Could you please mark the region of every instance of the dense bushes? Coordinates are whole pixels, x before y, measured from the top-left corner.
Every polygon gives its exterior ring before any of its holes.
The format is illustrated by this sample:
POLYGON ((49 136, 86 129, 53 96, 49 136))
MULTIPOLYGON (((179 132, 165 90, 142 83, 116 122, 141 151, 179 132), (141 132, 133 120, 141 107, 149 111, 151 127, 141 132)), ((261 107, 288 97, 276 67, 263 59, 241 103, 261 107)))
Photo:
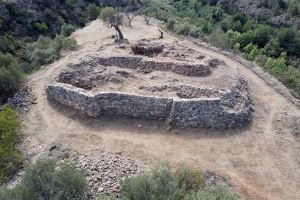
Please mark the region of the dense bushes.
POLYGON ((34 25, 35 29, 41 33, 47 33, 48 29, 48 25, 46 23, 42 22, 38 22, 34 23, 34 25))
POLYGON ((61 35, 65 36, 66 37, 70 36, 75 30, 75 26, 72 26, 74 25, 64 23, 61 27, 61 35))
POLYGON ((35 164, 28 168, 25 172, 25 174, 20 183, 12 189, 2 189, 0 192, 0 199, 5 200, 38 200, 42 199, 47 200, 79 200, 84 199, 86 189, 86 185, 85 178, 83 172, 76 170, 72 167, 68 165, 56 169, 57 166, 53 160, 40 160, 35 164))
POLYGON ((0 98, 6 98, 18 89, 22 81, 22 72, 18 63, 11 54, 2 54, 0 51, 0 98))
MULTIPOLYGON (((151 172, 138 175, 134 177, 128 178, 122 183, 123 197, 124 200, 167 200, 165 199, 174 200, 215 200, 219 199, 226 200, 235 200, 239 198, 238 196, 229 190, 223 187, 219 187, 210 185, 205 185, 201 172, 192 170, 186 167, 180 167, 174 170, 167 167, 161 167, 156 169, 151 172)), ((108 198, 106 197, 102 197, 101 200, 108 199, 115 199, 112 197, 108 198)))
POLYGON ((0 162, 0 184, 2 183, 13 175, 20 167, 22 163, 22 156, 20 152, 16 147, 17 144, 20 137, 21 127, 20 123, 17 116, 16 112, 11 109, 7 107, 4 107, 2 111, 0 113, 0 162))
POLYGON ((249 15, 239 12, 239 10, 234 8, 234 1, 208 1, 204 0, 196 1, 186 1, 184 0, 172 1, 168 4, 164 4, 162 0, 158 3, 156 0, 152 0, 147 3, 145 14, 153 16, 165 21, 167 28, 179 34, 192 36, 203 40, 225 49, 232 49, 235 53, 239 53, 248 59, 256 62, 274 75, 286 85, 293 90, 295 95, 300 97, 299 81, 300 65, 300 40, 299 25, 294 27, 289 24, 278 24, 270 23, 269 18, 281 15, 285 15, 299 19, 299 3, 293 0, 285 1, 280 0, 264 1, 253 1, 253 3, 257 3, 259 7, 263 7, 269 11, 267 15, 249 15), (296 75, 291 75, 290 71, 297 72, 296 75))
POLYGON ((7 53, 11 53, 9 54, 15 55, 18 48, 19 48, 19 44, 17 40, 12 36, 8 34, 6 34, 1 36, 0 37, 0 52, 7 53))
POLYGON ((94 4, 89 4, 87 8, 87 12, 90 20, 94 20, 99 16, 100 12, 100 8, 94 4))
POLYGON ((121 1, 100 1, 96 0, 82 1, 67 0, 57 1, 45 0, 43 1, 27 1, 22 3, 22 1, 1 1, 0 12, 0 53, 5 54, 9 53, 15 58, 16 62, 12 62, 12 69, 10 69, 11 65, 5 67, 5 72, 1 65, 0 78, 0 98, 5 98, 13 92, 18 86, 14 83, 18 83, 20 73, 16 74, 17 71, 15 65, 20 67, 25 74, 30 73, 34 70, 38 69, 40 65, 47 64, 60 57, 62 50, 72 50, 77 47, 74 39, 68 38, 76 27, 84 26, 89 20, 96 19, 100 12, 100 7, 110 6, 123 7, 130 7, 131 12, 139 8, 141 3, 139 0, 121 1), (6 85, 5 91, 2 89, 4 82, 6 85))
POLYGON ((73 38, 69 38, 62 35, 57 35, 54 39, 48 38, 50 37, 45 37, 41 36, 37 41, 30 45, 27 49, 27 53, 28 59, 33 67, 35 69, 42 65, 48 64, 56 60, 61 56, 61 52, 65 50, 72 50, 76 49, 77 46, 76 42, 73 38))
POLYGON ((22 82, 24 74, 29 73, 36 69, 38 69, 41 65, 48 64, 52 62, 60 57, 62 52, 70 50, 75 50, 77 46, 75 39, 67 37, 65 37, 69 35, 73 32, 75 28, 71 25, 64 24, 62 27, 62 35, 57 35, 53 40, 49 37, 42 36, 35 42, 27 44, 18 40, 9 35, 0 36, 0 98, 5 99, 14 93, 19 87, 22 82))

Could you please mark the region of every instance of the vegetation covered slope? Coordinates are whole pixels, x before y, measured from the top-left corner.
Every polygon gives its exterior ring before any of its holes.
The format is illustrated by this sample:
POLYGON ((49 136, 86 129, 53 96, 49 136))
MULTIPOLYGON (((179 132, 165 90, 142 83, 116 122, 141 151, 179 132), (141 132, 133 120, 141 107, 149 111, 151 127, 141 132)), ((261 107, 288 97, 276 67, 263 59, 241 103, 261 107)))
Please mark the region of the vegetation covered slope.
POLYGON ((16 112, 11 109, 4 107, 0 114, 0 161, 1 159, 0 166, 0 185, 9 178, 11 178, 17 170, 19 170, 23 160, 22 154, 20 152, 16 147, 19 140, 20 136, 21 125, 18 119, 16 112))
POLYGON ((166 27, 171 30, 179 34, 200 38, 217 46, 227 49, 231 49, 248 59, 254 61, 281 80, 287 87, 291 88, 296 96, 300 96, 300 29, 300 5, 299 1, 291 0, 197 0, 171 0, 165 1, 151 0, 144 3, 144 12, 149 15, 156 17, 166 22, 166 27))
MULTIPOLYGON (((60 57, 61 51, 66 50, 71 50, 76 48, 76 41, 68 37, 74 31, 76 27, 83 27, 88 21, 96 19, 100 12, 100 7, 111 6, 123 7, 130 6, 134 9, 138 8, 138 1, 122 0, 115 1, 107 0, 61 0, 57 1, 47 0, 0 0, 0 61, 1 73, 4 73, 1 63, 6 62, 5 76, 10 77, 14 77, 16 74, 29 73, 39 68, 39 66, 50 63, 60 57), (13 67, 11 70, 9 66, 13 67), (17 68, 18 73, 15 72, 17 68)), ((2 89, 3 81, 0 80, 0 103, 9 96, 13 94, 23 79, 17 78, 7 78, 5 85, 13 85, 4 90, 2 89)))
POLYGON ((26 75, 37 69, 42 65, 48 64, 59 58, 63 50, 74 50, 77 46, 75 40, 68 37, 77 27, 84 26, 86 22, 95 19, 100 13, 100 6, 108 6, 112 5, 119 6, 125 6, 130 5, 134 8, 136 3, 127 1, 103 1, 65 0, 54 1, 49 0, 0 0, 0 158, 0 184, 13 176, 22 164, 22 156, 17 147, 18 142, 20 135, 20 124, 18 120, 17 113, 9 108, 1 108, 3 102, 17 91, 26 75))

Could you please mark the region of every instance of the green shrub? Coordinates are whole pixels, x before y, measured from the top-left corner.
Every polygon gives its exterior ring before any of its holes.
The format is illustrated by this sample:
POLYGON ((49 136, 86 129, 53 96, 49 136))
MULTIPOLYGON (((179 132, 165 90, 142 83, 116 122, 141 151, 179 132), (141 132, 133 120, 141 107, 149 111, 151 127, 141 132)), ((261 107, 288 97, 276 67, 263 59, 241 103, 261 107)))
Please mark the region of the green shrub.
POLYGON ((240 33, 236 31, 230 30, 226 32, 226 37, 228 40, 229 45, 232 49, 236 43, 239 43, 237 42, 239 37, 240 37, 240 33))
POLYGON ((0 52, 7 53, 9 53, 15 55, 18 48, 19 48, 19 44, 17 40, 12 36, 7 34, 6 34, 2 36, 0 36, 0 52))
POLYGON ((48 64, 59 58, 59 55, 57 51, 54 47, 52 39, 48 37, 45 37, 41 36, 35 43, 31 44, 28 46, 27 51, 28 57, 32 65, 36 67, 36 68, 42 65, 48 64))
POLYGON ((34 25, 35 29, 42 33, 46 33, 48 30, 48 25, 46 23, 42 22, 38 22, 34 23, 34 25))
POLYGON ((142 174, 134 177, 128 178, 122 183, 122 188, 125 200, 164 200, 168 199, 173 200, 197 200, 201 199, 206 200, 219 200, 217 199, 231 200, 238 199, 237 195, 227 189, 223 188, 217 188, 213 186, 205 186, 204 179, 203 181, 202 173, 183 166, 181 166, 173 171, 168 167, 161 167, 156 169, 151 172, 142 174))
POLYGON ((253 20, 248 20, 243 26, 243 32, 246 32, 252 30, 255 24, 255 21, 253 20))
POLYGON ((240 51, 240 47, 241 47, 240 43, 235 43, 237 44, 234 44, 233 48, 235 53, 239 53, 240 51))
POLYGON ((202 28, 202 30, 204 33, 211 34, 212 32, 212 25, 210 21, 206 21, 202 28))
POLYGON ((88 16, 90 20, 94 20, 97 19, 97 18, 100 14, 100 8, 93 3, 94 4, 89 4, 87 8, 87 10, 88 16))
POLYGON ((234 30, 232 31, 242 32, 243 31, 243 27, 242 23, 238 20, 239 21, 233 21, 230 26, 230 29, 234 30))
POLYGON ((276 38, 274 40, 274 38, 264 47, 263 51, 265 51, 265 53, 267 56, 274 57, 278 57, 281 53, 282 50, 281 49, 279 42, 276 38))
POLYGON ((184 35, 189 35, 190 31, 191 28, 189 24, 185 22, 185 23, 176 24, 175 27, 175 31, 177 34, 184 35))
POLYGON ((97 197, 96 200, 117 200, 117 198, 113 195, 101 195, 97 197))
POLYGON ((21 125, 17 116, 17 113, 13 110, 5 106, 0 113, 0 161, 1 159, 0 166, 0 184, 10 178, 16 171, 20 169, 23 159, 22 155, 16 146, 19 140, 21 133, 21 125))
POLYGON ((221 22, 221 27, 223 31, 223 32, 227 32, 230 28, 230 19, 228 18, 224 18, 221 22))
POLYGON ((181 166, 179 166, 173 173, 174 178, 177 186, 185 191, 196 191, 203 188, 205 185, 202 174, 202 172, 197 170, 192 170, 189 168, 183 165, 181 166))
POLYGON ((58 53, 59 53, 63 50, 64 51, 71 51, 76 50, 77 46, 76 40, 74 38, 66 37, 62 35, 58 35, 54 38, 53 45, 53 46, 58 53))
POLYGON ((286 51, 288 55, 293 55, 300 56, 300 38, 299 34, 295 29, 291 28, 283 28, 278 31, 277 38, 279 45, 280 48, 284 49, 284 51, 286 51))
POLYGON ((223 15, 223 11, 222 8, 218 7, 212 7, 212 18, 214 22, 218 22, 222 19, 223 15))
POLYGON ((294 94, 296 97, 300 98, 300 70, 294 67, 290 66, 280 75, 280 80, 288 87, 293 89, 294 90, 294 94))
POLYGON ((70 36, 75 30, 75 27, 73 25, 64 23, 61 27, 61 35, 62 35, 66 37, 70 36))
POLYGON ((84 199, 86 189, 86 185, 85 178, 83 172, 79 171, 68 165, 66 165, 56 170, 56 163, 52 160, 39 160, 25 171, 25 174, 20 183, 15 187, 11 189, 3 189, 0 193, 0 199, 7 200, 28 200, 26 199, 35 200, 45 199, 50 200, 79 200, 84 199))
POLYGON ((44 11, 47 17, 47 20, 52 21, 56 21, 58 17, 58 14, 54 11, 48 8, 46 9, 44 10, 46 11, 44 11))
POLYGON ((112 17, 111 16, 115 14, 116 10, 112 7, 104 7, 106 8, 102 8, 100 12, 101 14, 100 13, 100 18, 104 20, 105 21, 110 21, 108 20, 112 17))
MULTIPOLYGON (((226 34, 220 29, 222 28, 217 28, 215 29, 214 29, 212 34, 209 37, 209 43, 211 43, 213 45, 218 46, 224 49, 228 49, 231 48, 229 42, 227 37, 226 39, 226 34)), ((201 36, 203 35, 202 33, 201 36)))
POLYGON ((76 41, 75 39, 66 37, 62 35, 57 35, 54 39, 48 38, 50 37, 45 37, 41 36, 36 42, 28 46, 27 51, 27 55, 29 60, 34 67, 37 68, 42 65, 48 64, 60 58, 61 52, 64 50, 75 50, 77 47, 76 41))
POLYGON ((295 1, 290 1, 289 3, 289 7, 288 9, 289 13, 293 16, 299 16, 300 14, 300 3, 298 3, 295 1))
POLYGON ((284 72, 286 67, 286 60, 285 58, 281 56, 282 57, 280 57, 276 59, 270 57, 268 58, 266 63, 265 66, 268 69, 273 73, 275 74, 279 74, 284 72))
POLYGON ((255 62, 260 66, 265 66, 265 64, 267 60, 267 56, 266 56, 262 54, 258 54, 255 59, 255 62))
POLYGON ((206 188, 197 192, 187 195, 187 197, 183 200, 235 200, 239 199, 237 195, 231 191, 225 188, 221 187, 218 187, 214 188, 206 188))
POLYGON ((255 32, 251 30, 245 33, 239 34, 241 35, 237 38, 237 42, 240 43, 242 48, 253 42, 255 38, 255 32))
POLYGON ((168 19, 168 23, 167 21, 166 26, 169 30, 174 30, 176 22, 174 19, 168 19))
POLYGON ((149 174, 142 174, 132 178, 127 179, 123 182, 122 187, 124 195, 126 199, 135 200, 158 200, 173 199, 171 200, 181 199, 180 196, 182 192, 180 188, 176 184, 175 180, 169 168, 162 168, 155 169, 155 170, 149 174))
POLYGON ((267 44, 270 39, 271 35, 271 31, 272 31, 270 26, 268 25, 261 25, 261 24, 255 29, 254 34, 255 32, 255 36, 253 40, 253 43, 259 46, 259 47, 263 47, 267 44))
POLYGON ((190 29, 189 34, 191 37, 197 38, 201 36, 202 34, 202 33, 201 29, 198 28, 194 26, 193 25, 190 29))
POLYGON ((260 52, 257 45, 255 45, 251 43, 249 44, 243 49, 246 54, 247 59, 252 60, 254 60, 259 53, 260 52))
POLYGON ((12 94, 17 90, 22 82, 23 78, 22 71, 18 63, 11 54, 2 54, 0 51, 0 97, 5 98, 9 97, 12 94))

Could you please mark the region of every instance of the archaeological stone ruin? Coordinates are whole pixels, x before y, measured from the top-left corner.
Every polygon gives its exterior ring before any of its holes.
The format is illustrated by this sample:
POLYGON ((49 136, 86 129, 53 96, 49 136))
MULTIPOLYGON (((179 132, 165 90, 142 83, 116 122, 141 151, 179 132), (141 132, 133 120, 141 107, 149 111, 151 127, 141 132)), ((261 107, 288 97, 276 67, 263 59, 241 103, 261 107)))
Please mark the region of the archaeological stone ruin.
POLYGON ((243 126, 250 122, 251 117, 251 104, 250 97, 246 82, 236 70, 221 61, 200 53, 194 49, 174 44, 168 44, 148 42, 144 42, 131 45, 119 46, 115 44, 101 49, 99 55, 86 57, 77 63, 68 65, 67 69, 61 73, 53 83, 46 88, 48 99, 81 111, 91 117, 100 117, 104 115, 112 115, 143 119, 164 120, 169 126, 185 128, 234 128, 243 126))

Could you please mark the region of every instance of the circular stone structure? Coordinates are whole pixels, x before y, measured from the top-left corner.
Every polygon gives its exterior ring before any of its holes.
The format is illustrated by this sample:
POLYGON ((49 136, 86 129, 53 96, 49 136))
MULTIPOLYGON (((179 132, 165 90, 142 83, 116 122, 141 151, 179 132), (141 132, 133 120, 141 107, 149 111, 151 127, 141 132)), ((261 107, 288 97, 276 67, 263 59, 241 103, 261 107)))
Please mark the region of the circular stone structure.
POLYGON ((131 46, 111 46, 103 48, 100 56, 88 57, 78 63, 69 65, 67 70, 61 73, 55 82, 48 86, 46 90, 48 98, 67 106, 82 111, 92 117, 98 117, 104 115, 114 115, 145 119, 164 120, 171 126, 187 128, 203 127, 208 128, 234 128, 243 126, 250 121, 251 109, 251 103, 246 81, 241 77, 239 73, 221 61, 199 53, 194 49, 183 47, 176 44, 144 43, 131 46), (147 45, 151 46, 150 50, 155 49, 155 45, 159 46, 157 53, 149 55, 147 45))

